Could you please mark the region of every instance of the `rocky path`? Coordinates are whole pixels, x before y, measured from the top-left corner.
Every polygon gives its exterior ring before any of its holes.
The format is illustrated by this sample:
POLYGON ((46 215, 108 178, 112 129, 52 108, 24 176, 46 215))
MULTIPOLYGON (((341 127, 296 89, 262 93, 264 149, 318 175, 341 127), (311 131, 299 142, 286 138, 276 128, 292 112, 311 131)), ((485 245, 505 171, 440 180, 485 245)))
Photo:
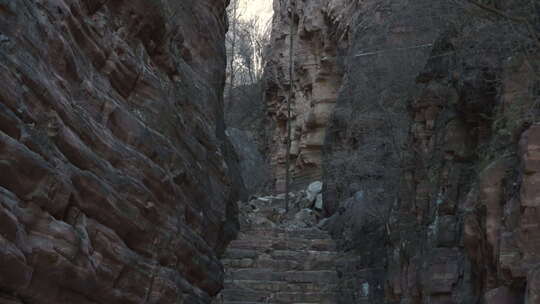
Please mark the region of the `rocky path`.
POLYGON ((335 260, 337 256, 335 244, 326 231, 320 229, 317 225, 317 212, 315 208, 316 201, 302 193, 295 196, 294 207, 287 213, 283 208, 283 199, 279 197, 267 197, 255 199, 241 206, 241 231, 238 238, 230 244, 222 260, 226 270, 225 287, 215 303, 238 304, 279 303, 335 303, 337 276, 335 269, 335 260))

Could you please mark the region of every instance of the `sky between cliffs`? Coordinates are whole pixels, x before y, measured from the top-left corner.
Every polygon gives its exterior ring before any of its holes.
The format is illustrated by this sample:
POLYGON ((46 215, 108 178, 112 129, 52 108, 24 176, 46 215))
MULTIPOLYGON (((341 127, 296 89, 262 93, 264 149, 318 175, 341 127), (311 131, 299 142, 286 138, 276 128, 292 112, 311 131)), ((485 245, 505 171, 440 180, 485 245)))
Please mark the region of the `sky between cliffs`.
POLYGON ((259 17, 259 24, 262 26, 266 24, 272 17, 273 13, 273 0, 241 0, 240 11, 243 19, 249 19, 255 17, 259 17))

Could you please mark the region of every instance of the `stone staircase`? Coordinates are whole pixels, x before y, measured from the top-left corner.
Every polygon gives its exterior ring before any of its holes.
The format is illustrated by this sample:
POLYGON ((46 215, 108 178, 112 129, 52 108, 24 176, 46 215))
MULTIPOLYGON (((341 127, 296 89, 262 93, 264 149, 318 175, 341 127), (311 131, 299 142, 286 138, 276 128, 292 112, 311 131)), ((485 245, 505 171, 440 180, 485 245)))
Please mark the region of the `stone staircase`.
POLYGON ((235 304, 294 303, 316 303, 327 304, 336 303, 337 274, 335 270, 335 261, 337 254, 334 242, 327 233, 316 226, 316 210, 310 209, 310 202, 306 202, 304 197, 297 194, 294 206, 288 213, 284 211, 282 197, 269 197, 256 199, 241 206, 241 231, 237 240, 233 241, 222 258, 226 273, 224 289, 214 303, 235 304))

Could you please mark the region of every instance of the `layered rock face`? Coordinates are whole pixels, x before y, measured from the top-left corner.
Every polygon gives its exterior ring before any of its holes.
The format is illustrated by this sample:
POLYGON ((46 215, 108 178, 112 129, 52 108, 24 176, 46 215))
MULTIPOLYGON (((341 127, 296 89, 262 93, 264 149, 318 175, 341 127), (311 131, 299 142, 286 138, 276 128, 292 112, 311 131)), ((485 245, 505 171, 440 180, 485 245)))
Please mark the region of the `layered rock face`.
POLYGON ((507 31, 498 22, 486 25, 470 24, 461 31, 447 31, 438 38, 433 49, 431 59, 417 79, 418 87, 423 88, 410 104, 409 112, 413 120, 410 130, 409 145, 416 147, 405 155, 404 180, 401 191, 401 202, 392 206, 388 220, 389 226, 388 236, 395 254, 388 262, 390 273, 386 291, 389 298, 436 303, 534 303, 539 301, 536 267, 540 261, 537 256, 538 219, 534 201, 538 200, 537 169, 536 163, 538 126, 535 122, 539 114, 534 93, 537 59, 518 53, 513 53, 510 45, 519 44, 513 31, 507 31), (499 42, 491 40, 494 32, 499 42))
POLYGON ((2 0, 0 4, 0 221, 0 303, 208 303, 222 286, 223 271, 216 256, 236 232, 234 203, 239 195, 241 180, 236 171, 231 148, 225 136, 221 100, 225 63, 223 42, 227 24, 224 15, 226 0, 168 1, 131 0, 127 1, 61 0, 54 1, 2 0))
MULTIPOLYGON (((323 169, 312 175, 310 169, 304 170, 306 179, 322 174, 325 213, 330 216, 328 227, 344 255, 336 262, 339 276, 338 303, 538 303, 538 217, 535 203, 538 199, 537 171, 538 101, 538 42, 533 39, 538 24, 524 25, 510 20, 499 12, 526 18, 539 7, 520 1, 480 1, 478 5, 444 1, 328 1, 318 2, 317 9, 305 1, 296 1, 295 32, 302 32, 307 20, 317 20, 322 14, 326 29, 296 37, 298 44, 318 36, 317 41, 334 41, 332 48, 338 55, 332 66, 313 71, 333 76, 333 103, 323 124, 326 135, 322 147, 317 145, 323 169), (346 11, 336 14, 327 8, 337 4, 346 11)), ((277 122, 276 133, 285 138, 284 110, 287 94, 288 4, 285 0, 280 8, 282 32, 274 34, 274 50, 266 102, 276 107, 271 113, 277 122)), ((295 139, 292 156, 296 176, 302 177, 302 154, 313 156, 299 138, 315 130, 300 123, 311 110, 301 106, 305 96, 301 87, 303 54, 312 54, 327 48, 305 44, 295 47, 294 111, 295 139)), ((278 188, 283 177, 284 152, 285 142, 275 141, 274 159, 278 188)), ((318 90, 318 83, 314 79, 312 91, 318 90)), ((313 100, 326 94, 312 94, 313 100)), ((319 88, 328 92, 326 82, 319 88)))
POLYGON ((328 121, 334 107, 342 76, 337 64, 340 49, 345 48, 341 43, 346 41, 348 31, 347 14, 354 11, 355 4, 344 1, 275 1, 271 48, 265 78, 266 83, 265 98, 268 114, 274 123, 273 132, 269 145, 269 155, 275 180, 275 189, 279 192, 283 191, 285 186, 286 158, 290 157, 293 187, 297 188, 305 186, 310 182, 321 178, 322 170, 322 150, 328 121), (291 83, 292 83, 291 116, 291 151, 287 156, 287 103, 291 83), (291 82, 289 78, 291 19, 292 21, 294 75, 291 82))
POLYGON ((362 293, 360 286, 369 284, 370 298, 359 303, 535 303, 538 286, 533 265, 537 265, 535 238, 538 222, 530 205, 536 198, 535 190, 534 140, 538 111, 534 101, 537 76, 535 58, 516 51, 511 45, 528 45, 502 20, 485 21, 482 17, 485 12, 474 7, 417 2, 418 7, 396 5, 380 15, 372 10, 374 20, 363 19, 368 29, 355 34, 350 50, 356 53, 374 40, 383 47, 363 56, 350 55, 344 83, 327 137, 325 160, 325 201, 332 216, 330 227, 342 250, 349 252, 349 259, 342 278, 342 286, 355 285, 359 291, 351 294, 343 293, 343 303, 357 303, 362 293), (426 10, 419 18, 413 19, 422 8, 426 10), (361 92, 352 99, 347 92, 361 92), (426 28, 430 23, 437 31, 426 28), (390 30, 389 35, 376 39, 390 30))
MULTIPOLYGON (((395 280, 407 282, 405 277, 395 274, 388 267, 390 258, 401 258, 399 248, 407 243, 390 243, 389 232, 404 233, 406 227, 393 226, 389 219, 392 206, 404 199, 401 189, 403 181, 402 171, 410 121, 407 105, 409 100, 419 90, 415 86, 415 79, 424 67, 430 55, 434 40, 438 37, 444 15, 452 12, 443 1, 395 1, 390 2, 373 0, 361 2, 354 18, 349 40, 350 45, 344 57, 344 79, 333 115, 329 123, 324 149, 324 175, 325 189, 323 194, 327 214, 332 214, 329 227, 339 246, 346 254, 338 266, 342 274, 340 282, 340 302, 345 303, 399 303, 400 299, 387 296, 387 281, 395 280)), ((412 250, 421 252, 422 246, 417 245, 412 250)), ((409 272, 410 276, 416 279, 416 273, 409 272)))

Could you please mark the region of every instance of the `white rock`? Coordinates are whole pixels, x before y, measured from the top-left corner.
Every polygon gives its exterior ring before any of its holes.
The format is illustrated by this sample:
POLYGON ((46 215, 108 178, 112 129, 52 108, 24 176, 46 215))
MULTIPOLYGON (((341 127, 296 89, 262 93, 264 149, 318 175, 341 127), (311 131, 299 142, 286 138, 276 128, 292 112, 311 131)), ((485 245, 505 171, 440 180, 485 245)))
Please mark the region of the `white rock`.
POLYGON ((323 183, 319 181, 314 181, 316 182, 312 182, 308 187, 308 191, 313 192, 320 193, 322 191, 323 183))
POLYGON ((322 193, 319 193, 316 197, 315 205, 315 209, 322 210, 323 208, 323 200, 322 193))
POLYGON ((354 194, 354 198, 358 201, 359 201, 363 200, 364 196, 364 192, 362 191, 358 191, 354 194))
POLYGON ((320 220, 318 224, 317 225, 318 228, 321 229, 325 230, 327 225, 329 221, 329 218, 325 218, 321 220, 320 220))
POLYGON ((318 194, 322 192, 323 183, 319 181, 314 181, 316 182, 313 182, 309 185, 307 191, 306 189, 306 193, 307 199, 311 202, 313 202, 316 198, 318 194))

